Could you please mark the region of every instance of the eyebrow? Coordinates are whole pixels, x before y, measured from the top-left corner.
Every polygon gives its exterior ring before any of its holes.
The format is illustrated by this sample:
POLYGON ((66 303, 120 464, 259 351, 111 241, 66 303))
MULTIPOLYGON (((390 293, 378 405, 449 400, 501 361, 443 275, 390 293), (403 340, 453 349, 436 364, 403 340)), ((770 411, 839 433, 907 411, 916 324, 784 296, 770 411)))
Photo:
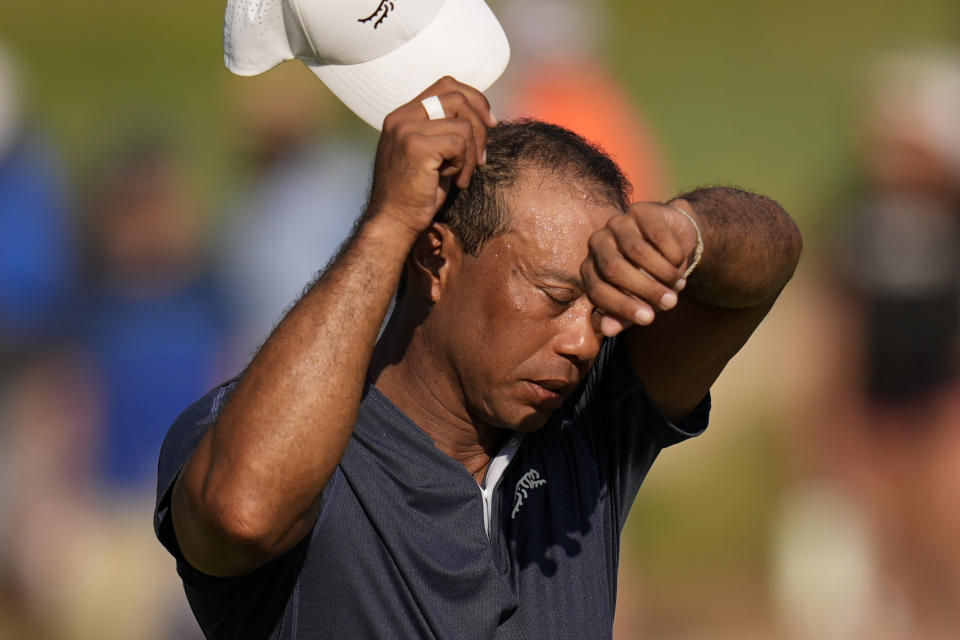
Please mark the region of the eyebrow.
POLYGON ((585 286, 579 275, 573 275, 567 272, 562 271, 550 268, 540 268, 534 270, 533 274, 540 278, 556 280, 569 285, 581 291, 585 291, 585 286))

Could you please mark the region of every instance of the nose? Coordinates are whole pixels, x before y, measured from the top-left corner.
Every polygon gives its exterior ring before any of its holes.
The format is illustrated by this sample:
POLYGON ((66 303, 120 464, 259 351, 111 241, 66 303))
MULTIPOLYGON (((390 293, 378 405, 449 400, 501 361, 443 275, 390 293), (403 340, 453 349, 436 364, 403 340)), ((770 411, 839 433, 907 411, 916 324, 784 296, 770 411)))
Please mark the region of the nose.
POLYGON ((595 307, 584 297, 558 318, 559 327, 553 342, 553 346, 556 353, 572 361, 579 366, 593 361, 598 354, 603 337, 599 327, 599 316, 595 311, 595 307))

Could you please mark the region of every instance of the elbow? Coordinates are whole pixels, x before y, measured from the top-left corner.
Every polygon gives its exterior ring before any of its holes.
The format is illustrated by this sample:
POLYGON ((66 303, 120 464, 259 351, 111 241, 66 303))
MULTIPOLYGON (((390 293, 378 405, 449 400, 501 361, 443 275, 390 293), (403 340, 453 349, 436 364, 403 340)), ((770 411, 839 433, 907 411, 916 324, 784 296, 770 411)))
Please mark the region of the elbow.
MULTIPOLYGON (((195 568, 210 575, 233 576, 249 572, 287 552, 309 531, 313 523, 308 516, 315 511, 312 504, 306 508, 298 508, 300 502, 286 490, 269 483, 271 475, 246 462, 231 465, 211 463, 208 449, 201 442, 176 481, 171 498, 171 515, 176 541, 185 559, 195 568)), ((309 498, 298 496, 310 504, 309 498)))
POLYGON ((776 298, 792 277, 798 265, 803 249, 803 237, 796 223, 780 204, 770 198, 731 187, 705 187, 683 195, 708 221, 714 233, 706 247, 714 246, 715 254, 712 258, 705 253, 703 259, 713 267, 713 271, 701 286, 704 301, 722 307, 740 308, 764 304, 776 298))
POLYGON ((289 529, 283 529, 274 509, 261 499, 245 494, 234 486, 215 486, 210 482, 193 484, 182 475, 172 495, 172 512, 175 535, 181 551, 189 563, 198 570, 211 575, 230 576, 248 572, 283 554, 291 545, 285 543, 289 529))
POLYGON ((232 499, 223 494, 213 498, 196 495, 196 499, 174 492, 172 513, 175 536, 181 553, 191 566, 207 575, 227 577, 246 574, 282 555, 296 544, 298 538, 291 538, 291 529, 283 530, 277 526, 278 519, 272 517, 263 504, 255 500, 232 499))
POLYGON ((777 298, 792 278, 796 270, 803 251, 803 239, 799 230, 790 218, 784 215, 784 221, 775 235, 762 236, 744 239, 741 248, 749 258, 741 262, 723 290, 729 291, 716 306, 731 308, 745 308, 768 306, 777 298))
POLYGON ((741 242, 740 247, 754 255, 754 268, 746 269, 743 276, 744 297, 753 304, 762 304, 776 298, 792 278, 798 266, 803 250, 804 243, 802 234, 798 226, 788 213, 774 201, 760 196, 755 197, 766 205, 762 225, 756 225, 763 230, 741 242), (753 279, 747 274, 754 274, 753 279))
POLYGON ((247 558, 250 563, 257 566, 277 557, 287 550, 284 543, 289 527, 284 527, 281 519, 274 509, 262 499, 254 496, 235 495, 239 492, 224 491, 212 492, 203 499, 207 523, 212 534, 223 548, 230 549, 233 554, 247 558))
POLYGON ((766 251, 758 249, 757 253, 764 256, 765 267, 755 271, 757 277, 751 281, 746 278, 741 291, 741 306, 747 307, 765 305, 776 299, 792 278, 796 270, 803 251, 803 240, 802 235, 793 220, 784 214, 783 223, 776 236, 769 241, 766 251))

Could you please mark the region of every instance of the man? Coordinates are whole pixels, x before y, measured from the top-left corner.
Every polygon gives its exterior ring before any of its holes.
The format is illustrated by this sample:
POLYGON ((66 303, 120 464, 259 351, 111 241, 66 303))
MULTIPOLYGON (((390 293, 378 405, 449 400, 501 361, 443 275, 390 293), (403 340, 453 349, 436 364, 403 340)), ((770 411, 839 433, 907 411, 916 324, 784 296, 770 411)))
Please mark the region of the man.
POLYGON ((210 637, 355 638, 609 638, 614 614, 619 534, 636 491, 659 449, 701 432, 706 424, 709 386, 773 304, 795 267, 802 241, 790 218, 771 200, 729 189, 703 189, 666 205, 640 203, 627 208, 624 178, 611 160, 566 130, 538 123, 497 124, 482 93, 446 77, 386 118, 377 153, 369 207, 336 260, 285 317, 241 376, 192 407, 174 424, 161 456, 156 525, 159 537, 175 556, 196 616, 210 637), (399 285, 396 309, 379 342, 377 332, 399 285))

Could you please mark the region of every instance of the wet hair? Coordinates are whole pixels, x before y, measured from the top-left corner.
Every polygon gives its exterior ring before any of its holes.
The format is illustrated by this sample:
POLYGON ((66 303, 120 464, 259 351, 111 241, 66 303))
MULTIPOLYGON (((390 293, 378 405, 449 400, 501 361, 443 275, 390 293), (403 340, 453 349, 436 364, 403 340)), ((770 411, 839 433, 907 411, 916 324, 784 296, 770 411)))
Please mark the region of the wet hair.
POLYGON ((467 188, 459 191, 455 186, 435 217, 435 221, 446 224, 462 244, 464 251, 475 256, 483 244, 509 229, 510 218, 506 200, 507 193, 526 169, 581 183, 590 189, 593 196, 622 210, 628 207, 630 186, 616 163, 602 150, 571 131, 559 126, 531 119, 502 122, 488 132, 487 159, 485 164, 477 167, 467 188))

